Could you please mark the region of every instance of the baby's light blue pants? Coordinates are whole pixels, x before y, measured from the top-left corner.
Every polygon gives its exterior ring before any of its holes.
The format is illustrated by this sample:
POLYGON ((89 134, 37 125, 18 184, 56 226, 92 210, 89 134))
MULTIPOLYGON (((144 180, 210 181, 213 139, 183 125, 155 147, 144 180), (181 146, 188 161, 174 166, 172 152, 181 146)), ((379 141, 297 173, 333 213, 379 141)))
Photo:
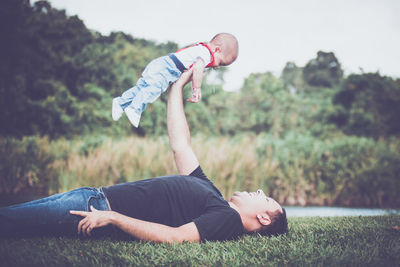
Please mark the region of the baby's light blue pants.
POLYGON ((153 102, 164 92, 168 89, 168 87, 178 79, 182 73, 168 55, 155 59, 148 64, 142 74, 142 77, 137 82, 135 86, 125 91, 119 99, 119 104, 124 111, 126 107, 132 108, 139 116, 145 109, 147 104, 153 102))

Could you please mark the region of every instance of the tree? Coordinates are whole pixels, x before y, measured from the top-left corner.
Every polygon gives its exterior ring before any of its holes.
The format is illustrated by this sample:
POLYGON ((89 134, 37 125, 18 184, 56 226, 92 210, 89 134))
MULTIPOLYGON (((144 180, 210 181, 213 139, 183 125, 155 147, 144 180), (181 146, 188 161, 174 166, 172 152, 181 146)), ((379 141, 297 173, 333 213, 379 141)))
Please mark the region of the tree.
POLYGON ((339 83, 343 75, 343 71, 339 62, 333 52, 328 52, 318 51, 316 59, 311 59, 306 65, 303 70, 303 77, 306 83, 312 86, 329 87, 329 88, 339 83))
POLYGON ((389 77, 382 76, 378 73, 367 73, 365 74, 353 74, 348 77, 341 88, 334 97, 334 103, 338 105, 336 111, 331 115, 330 119, 348 134, 353 134, 363 136, 368 136, 376 138, 389 136, 393 135, 400 136, 400 85, 399 80, 394 80, 389 77))
MULTIPOLYGON (((133 129, 124 126, 110 127, 111 123, 110 111, 112 98, 132 86, 140 76, 145 66, 154 58, 176 51, 177 47, 175 43, 158 44, 152 41, 137 39, 121 32, 113 32, 108 37, 89 30, 77 16, 68 17, 64 10, 53 9, 48 1, 37 1, 32 5, 26 0, 3 0, 0 5, 0 26, 2 38, 0 45, 0 92, 2 96, 0 103, 0 123, 5 126, 0 128, 0 136, 19 136, 39 134, 53 137, 77 134, 94 131, 103 131, 108 127, 110 131, 130 133, 133 129)), ((156 124, 151 127, 145 127, 145 132, 159 132, 156 124)), ((157 108, 149 112, 161 112, 162 109, 157 108)))
POLYGON ((240 120, 240 123, 237 129, 244 131, 252 131, 256 133, 265 132, 272 132, 276 137, 280 136, 293 126, 290 118, 293 109, 296 96, 290 93, 289 89, 285 87, 281 80, 276 78, 269 72, 263 73, 251 74, 245 81, 241 91, 241 96, 237 99, 238 103, 234 106, 240 120))
POLYGON ((28 134, 55 134, 54 130, 59 133, 66 128, 65 123, 70 119, 62 119, 75 114, 73 101, 77 86, 76 82, 79 74, 73 62, 74 54, 81 50, 86 44, 92 42, 92 34, 77 17, 67 17, 64 11, 53 9, 47 1, 38 1, 32 6, 26 0, 7 0, 2 2, 2 25, 7 25, 6 30, 2 32, 5 41, 1 48, 0 75, 1 81, 0 88, 3 98, 0 109, 0 122, 7 127, 1 127, 1 134, 22 136, 28 134), (58 99, 62 103, 54 103, 58 108, 43 107, 43 103, 52 103, 58 99), (71 101, 66 107, 63 102, 67 99, 71 101), (44 117, 57 119, 43 119, 44 117))
POLYGON ((282 69, 281 77, 280 77, 286 85, 290 87, 292 92, 294 92, 305 89, 304 88, 303 69, 304 68, 299 67, 293 62, 287 62, 283 70, 282 69))

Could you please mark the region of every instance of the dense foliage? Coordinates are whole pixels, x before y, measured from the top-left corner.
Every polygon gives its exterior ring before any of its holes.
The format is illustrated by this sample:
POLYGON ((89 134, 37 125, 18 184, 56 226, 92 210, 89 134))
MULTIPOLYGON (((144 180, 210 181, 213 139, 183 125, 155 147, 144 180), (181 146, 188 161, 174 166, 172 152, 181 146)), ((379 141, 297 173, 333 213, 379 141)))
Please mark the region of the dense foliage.
MULTIPOLYGON (((111 99, 133 85, 140 76, 143 69, 152 59, 176 50, 178 46, 172 42, 161 44, 133 37, 120 32, 111 33, 108 37, 89 30, 77 16, 67 16, 65 11, 54 9, 47 1, 39 1, 30 6, 29 0, 6 0, 1 3, 1 25, 2 35, 0 65, 0 91, 2 96, 0 106, 0 122, 6 127, 1 127, 0 134, 7 136, 19 136, 39 134, 54 137, 95 133, 119 134, 126 135, 135 130, 137 134, 166 135, 165 115, 166 95, 148 107, 138 131, 125 122, 112 123, 110 113, 111 99)), ((316 58, 311 60, 303 67, 298 67, 293 63, 287 63, 279 79, 268 73, 250 74, 240 91, 229 93, 222 90, 223 83, 213 80, 205 83, 203 87, 203 102, 187 106, 187 114, 194 133, 223 134, 233 135, 244 132, 270 132, 279 136, 292 131, 308 131, 315 136, 330 134, 334 131, 376 138, 399 135, 400 81, 376 73, 354 74, 345 78, 339 61, 332 52, 319 51, 316 58)), ((222 82, 224 70, 218 72, 222 82)))
MULTIPOLYGON (((400 80, 374 73, 352 74, 345 76, 338 58, 331 52, 318 51, 316 57, 302 67, 288 61, 279 78, 268 72, 249 74, 238 92, 225 92, 223 86, 225 69, 213 70, 217 75, 206 75, 202 90, 203 100, 196 104, 185 104, 185 111, 193 134, 231 138, 232 146, 244 148, 246 144, 253 146, 249 151, 257 151, 255 162, 266 160, 266 166, 275 166, 274 172, 263 166, 256 176, 240 174, 258 167, 246 164, 244 158, 240 159, 244 167, 236 174, 231 174, 232 169, 228 170, 238 159, 225 154, 231 161, 218 165, 218 171, 210 171, 215 178, 238 182, 232 177, 244 177, 239 185, 251 189, 255 186, 266 186, 271 194, 287 203, 350 204, 380 205, 398 203, 399 187, 399 156, 398 152, 400 131, 400 80)), ((32 6, 28 0, 3 0, 0 4, 0 28, 2 39, 0 43, 0 160, 0 184, 4 193, 23 192, 33 186, 38 193, 47 194, 55 184, 66 190, 71 187, 60 182, 60 169, 53 173, 55 164, 75 156, 67 145, 55 150, 51 147, 64 142, 50 141, 65 138, 76 140, 87 135, 84 147, 97 146, 100 134, 110 137, 136 135, 149 137, 160 136, 161 141, 167 133, 166 120, 166 94, 146 108, 138 129, 131 126, 125 117, 116 123, 111 120, 111 99, 136 83, 146 65, 154 58, 175 51, 178 45, 171 42, 161 44, 151 41, 135 38, 122 32, 114 32, 107 36, 88 29, 77 16, 68 16, 64 10, 57 10, 45 1, 37 1, 32 6), (25 137, 34 135, 46 136, 45 138, 25 137)), ((121 173, 112 182, 124 180, 127 174, 121 173)), ((158 174, 158 170, 152 169, 143 174, 158 174)), ((110 166, 107 173, 115 172, 115 166, 110 166)), ((91 149, 83 155, 90 158, 91 149)), ((234 189, 228 186, 225 192, 234 189)))
MULTIPOLYGON (((27 0, 6 0, 1 3, 0 15, 3 39, 1 43, 0 70, 0 86, 1 100, 0 123, 6 127, 1 127, 1 135, 19 136, 36 134, 54 136, 71 135, 100 131, 104 132, 104 128, 111 128, 110 105, 112 97, 119 94, 136 80, 147 63, 153 58, 176 50, 176 44, 172 43, 158 45, 153 42, 134 38, 123 33, 113 33, 107 36, 88 30, 78 16, 68 17, 65 12, 52 8, 48 2, 40 1, 31 6, 27 0)), ((124 130, 122 123, 115 131, 120 132, 124 130)))

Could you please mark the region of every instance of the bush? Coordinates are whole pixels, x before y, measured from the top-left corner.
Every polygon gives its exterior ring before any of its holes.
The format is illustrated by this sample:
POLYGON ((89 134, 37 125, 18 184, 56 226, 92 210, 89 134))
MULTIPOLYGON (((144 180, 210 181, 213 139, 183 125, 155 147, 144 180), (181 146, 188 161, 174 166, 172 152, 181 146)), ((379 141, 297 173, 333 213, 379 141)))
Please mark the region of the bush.
POLYGON ((265 174, 264 179, 264 186, 269 189, 269 194, 277 197, 281 202, 289 204, 309 204, 387 206, 395 206, 400 204, 400 182, 398 178, 400 171, 400 155, 398 142, 376 141, 372 139, 349 136, 345 136, 329 140, 319 140, 309 136, 289 134, 283 139, 276 140, 270 136, 263 137, 256 149, 261 163, 260 167, 265 174))
POLYGON ((53 161, 54 157, 50 148, 48 138, 26 137, 22 139, 4 138, 0 138, 0 193, 5 194, 19 194, 28 192, 41 195, 44 194, 48 194, 49 183, 52 176, 51 174, 50 165, 53 161))

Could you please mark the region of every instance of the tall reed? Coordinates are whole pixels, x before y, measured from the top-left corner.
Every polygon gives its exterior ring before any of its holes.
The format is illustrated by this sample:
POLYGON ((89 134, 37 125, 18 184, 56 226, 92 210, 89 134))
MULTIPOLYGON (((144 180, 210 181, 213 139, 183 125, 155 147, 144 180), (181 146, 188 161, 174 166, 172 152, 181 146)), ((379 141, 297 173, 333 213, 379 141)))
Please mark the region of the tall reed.
MULTIPOLYGON (((319 140, 307 135, 289 134, 281 140, 269 135, 245 135, 233 137, 210 137, 198 135, 192 138, 192 146, 205 173, 221 191, 226 198, 230 197, 234 191, 241 190, 251 191, 262 188, 266 194, 277 199, 281 203, 292 205, 342 205, 395 206, 400 205, 400 142, 396 139, 388 141, 346 136, 330 140, 319 140)), ((0 139, 0 193, 20 193, 31 191, 48 194, 64 191, 83 186, 104 186, 177 173, 172 153, 169 146, 168 137, 146 138, 133 136, 124 138, 91 137, 69 141, 64 139, 50 141, 45 138, 31 137, 20 140, 12 139, 0 139)))

